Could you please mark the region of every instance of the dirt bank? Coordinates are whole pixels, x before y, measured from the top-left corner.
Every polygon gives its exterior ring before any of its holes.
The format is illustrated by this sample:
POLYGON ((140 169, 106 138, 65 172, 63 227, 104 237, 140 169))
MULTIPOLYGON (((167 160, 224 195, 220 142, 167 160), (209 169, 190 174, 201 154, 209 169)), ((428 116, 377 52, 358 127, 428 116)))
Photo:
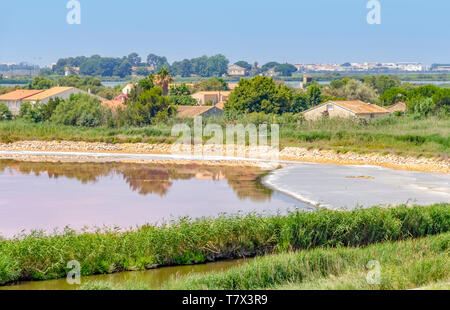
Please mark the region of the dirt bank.
MULTIPOLYGON (((395 155, 383 155, 375 153, 370 154, 342 153, 337 153, 333 151, 323 150, 310 150, 303 148, 293 147, 289 147, 282 150, 279 155, 279 160, 285 160, 346 165, 374 165, 396 169, 407 170, 442 173, 450 173, 450 160, 446 159, 428 158, 402 157, 395 155)), ((167 144, 147 144, 143 143, 125 144, 116 144, 100 143, 60 141, 21 141, 8 144, 0 144, 0 151, 24 151, 47 152, 71 152, 133 154, 171 154, 171 145, 167 144)), ((65 156, 38 156, 45 160, 50 159, 54 160, 59 158, 64 159, 65 156)), ((23 155, 17 155, 13 157, 24 159, 37 156, 23 155)), ((233 162, 228 161, 227 164, 234 164, 239 161, 233 162)), ((78 159, 83 160, 82 156, 78 159)), ((7 155, 0 155, 0 157, 7 155)))

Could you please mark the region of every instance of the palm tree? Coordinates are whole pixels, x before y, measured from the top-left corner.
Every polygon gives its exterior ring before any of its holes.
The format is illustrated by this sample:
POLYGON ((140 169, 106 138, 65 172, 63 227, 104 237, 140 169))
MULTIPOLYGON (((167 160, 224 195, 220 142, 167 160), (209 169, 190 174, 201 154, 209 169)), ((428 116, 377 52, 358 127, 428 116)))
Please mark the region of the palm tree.
POLYGON ((161 87, 162 89, 163 95, 167 97, 169 89, 169 84, 173 82, 174 80, 170 75, 169 71, 166 67, 162 67, 158 73, 154 78, 154 84, 161 87))

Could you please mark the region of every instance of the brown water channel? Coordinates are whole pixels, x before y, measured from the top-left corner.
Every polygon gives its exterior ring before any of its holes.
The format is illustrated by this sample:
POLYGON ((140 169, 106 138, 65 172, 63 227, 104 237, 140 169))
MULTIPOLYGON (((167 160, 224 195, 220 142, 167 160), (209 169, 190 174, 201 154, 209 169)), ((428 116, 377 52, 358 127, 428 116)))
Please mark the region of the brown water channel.
MULTIPOLYGON (((113 274, 89 276, 81 278, 81 286, 87 282, 105 281, 114 285, 123 285, 128 283, 133 284, 143 284, 147 288, 155 290, 160 289, 163 284, 168 281, 175 278, 185 276, 191 274, 201 274, 211 272, 221 272, 249 261, 248 259, 240 259, 236 260, 231 260, 199 265, 165 267, 146 271, 126 272, 113 274)), ((56 279, 58 280, 38 281, 29 281, 7 286, 0 286, 0 290, 75 290, 79 289, 80 285, 70 285, 66 279, 56 279)))

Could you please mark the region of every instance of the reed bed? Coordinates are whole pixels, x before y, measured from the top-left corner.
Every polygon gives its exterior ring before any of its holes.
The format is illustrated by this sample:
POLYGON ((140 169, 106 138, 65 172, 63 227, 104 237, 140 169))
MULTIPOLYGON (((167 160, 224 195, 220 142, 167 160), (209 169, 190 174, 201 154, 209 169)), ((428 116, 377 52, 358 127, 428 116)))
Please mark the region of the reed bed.
POLYGON ((403 240, 448 232, 450 227, 450 204, 439 204, 425 207, 417 206, 401 206, 394 208, 382 208, 378 207, 343 212, 324 210, 309 213, 294 211, 286 215, 267 216, 258 214, 223 215, 217 218, 204 218, 194 220, 187 218, 157 226, 147 225, 136 230, 124 232, 115 229, 78 233, 68 228, 62 233, 47 235, 41 232, 18 236, 14 239, 0 241, 0 283, 4 284, 20 280, 45 280, 65 277, 69 271, 66 264, 74 259, 80 262, 82 276, 155 268, 161 266, 197 264, 225 259, 259 256, 276 253, 323 247, 361 247, 380 242, 403 240))

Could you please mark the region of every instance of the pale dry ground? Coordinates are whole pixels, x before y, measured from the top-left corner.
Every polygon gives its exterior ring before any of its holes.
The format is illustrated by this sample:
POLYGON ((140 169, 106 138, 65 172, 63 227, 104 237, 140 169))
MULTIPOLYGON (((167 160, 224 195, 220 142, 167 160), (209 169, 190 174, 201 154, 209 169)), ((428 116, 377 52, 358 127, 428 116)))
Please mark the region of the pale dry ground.
MULTIPOLYGON (((338 153, 334 151, 326 150, 309 150, 304 148, 292 147, 286 147, 279 154, 279 159, 284 160, 344 165, 370 165, 379 166, 396 169, 440 173, 450 173, 450 160, 448 159, 405 157, 394 155, 382 155, 377 153, 365 154, 359 154, 350 152, 344 153, 338 153)), ((157 144, 135 143, 113 144, 93 142, 49 141, 20 141, 7 144, 0 144, 0 152, 8 151, 17 152, 23 151, 44 152, 71 152, 115 154, 158 154, 160 155, 172 153, 172 145, 168 144, 157 144)), ((64 160, 64 156, 41 156, 0 154, 0 158, 4 157, 22 159, 29 159, 36 160, 38 157, 42 160, 64 160)), ((261 165, 260 163, 249 161, 242 161, 214 160, 215 164, 233 165, 246 163, 248 165, 261 165)), ((79 156, 75 158, 72 156, 66 158, 76 159, 79 161, 92 161, 92 158, 79 156)), ((211 154, 211 148, 204 147, 203 151, 207 154, 211 154)), ((187 162, 190 160, 177 160, 181 162, 187 162)), ((130 162, 137 162, 137 160, 133 160, 130 162)), ((249 153, 248 147, 246 152, 249 153)))

